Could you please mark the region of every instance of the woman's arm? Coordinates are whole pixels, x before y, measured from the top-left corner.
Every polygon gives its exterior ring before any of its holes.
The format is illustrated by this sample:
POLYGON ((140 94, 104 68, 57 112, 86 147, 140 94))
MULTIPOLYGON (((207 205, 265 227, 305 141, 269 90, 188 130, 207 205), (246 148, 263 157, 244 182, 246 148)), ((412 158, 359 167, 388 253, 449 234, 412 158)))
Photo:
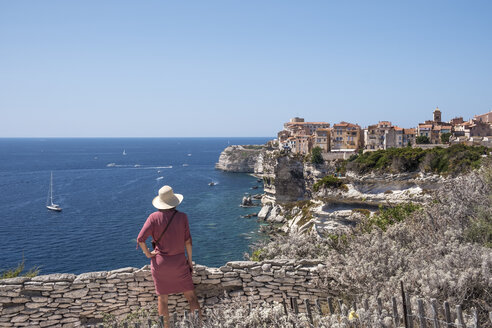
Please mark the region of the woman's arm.
POLYGON ((145 242, 140 242, 138 243, 142 249, 143 253, 145 254, 147 258, 151 258, 155 256, 156 256, 157 252, 158 251, 154 250, 151 253, 149 250, 145 242))
POLYGON ((151 214, 147 219, 142 228, 137 238, 137 249, 139 245, 141 247, 144 254, 149 258, 154 257, 157 253, 155 250, 151 252, 149 250, 145 242, 147 238, 151 235, 152 229, 151 214))
POLYGON ((190 267, 192 274, 193 272, 192 254, 192 242, 191 238, 185 241, 185 246, 188 258, 188 263, 190 267))

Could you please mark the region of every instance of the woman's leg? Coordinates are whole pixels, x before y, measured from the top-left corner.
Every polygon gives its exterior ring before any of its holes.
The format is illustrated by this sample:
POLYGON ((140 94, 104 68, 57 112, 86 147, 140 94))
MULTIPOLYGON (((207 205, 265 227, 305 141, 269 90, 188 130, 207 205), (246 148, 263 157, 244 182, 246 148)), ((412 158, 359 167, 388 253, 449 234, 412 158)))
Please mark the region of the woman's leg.
POLYGON ((169 327, 169 320, 168 301, 168 295, 158 295, 158 310, 159 316, 164 316, 165 320, 165 326, 166 328, 169 327))
POLYGON ((202 316, 202 315, 200 307, 196 294, 194 290, 189 290, 191 291, 185 291, 184 294, 185 297, 189 303, 190 307, 190 311, 193 315, 196 309, 197 311, 198 309, 199 316, 201 320, 202 316))

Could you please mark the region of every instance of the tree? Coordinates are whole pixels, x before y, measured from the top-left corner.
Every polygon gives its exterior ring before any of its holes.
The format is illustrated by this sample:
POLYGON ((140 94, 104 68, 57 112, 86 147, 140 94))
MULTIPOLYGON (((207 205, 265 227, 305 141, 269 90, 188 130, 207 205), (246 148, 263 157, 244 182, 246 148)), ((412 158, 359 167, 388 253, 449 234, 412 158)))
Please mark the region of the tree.
POLYGON ((430 141, 428 137, 424 135, 423 135, 416 137, 416 143, 419 144, 430 144, 430 141))
POLYGON ((322 150, 319 146, 312 148, 311 157, 311 162, 314 164, 322 164, 324 161, 322 155, 322 150))
POLYGON ((449 143, 449 138, 450 140, 451 133, 443 133, 441 136, 441 142, 444 143, 449 143))

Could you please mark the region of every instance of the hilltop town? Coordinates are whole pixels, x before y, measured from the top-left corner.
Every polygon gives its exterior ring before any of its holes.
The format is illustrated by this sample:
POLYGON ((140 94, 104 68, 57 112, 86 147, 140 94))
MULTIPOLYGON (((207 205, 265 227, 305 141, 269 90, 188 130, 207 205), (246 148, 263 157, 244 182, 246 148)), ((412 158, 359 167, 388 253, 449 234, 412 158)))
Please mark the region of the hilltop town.
POLYGON ((442 112, 437 106, 433 113, 433 119, 424 122, 413 128, 403 128, 393 125, 388 121, 380 121, 376 124, 370 125, 366 128, 361 128, 358 124, 345 122, 336 123, 332 126, 326 122, 305 122, 304 118, 296 117, 284 124, 284 129, 278 133, 277 145, 280 149, 303 155, 309 154, 314 147, 319 147, 325 159, 344 158, 346 154, 354 153, 360 150, 371 151, 382 149, 407 147, 407 146, 427 148, 438 147, 446 147, 453 144, 480 145, 492 147, 492 111, 481 115, 477 115, 465 122, 462 117, 456 117, 447 122, 442 121, 442 112))

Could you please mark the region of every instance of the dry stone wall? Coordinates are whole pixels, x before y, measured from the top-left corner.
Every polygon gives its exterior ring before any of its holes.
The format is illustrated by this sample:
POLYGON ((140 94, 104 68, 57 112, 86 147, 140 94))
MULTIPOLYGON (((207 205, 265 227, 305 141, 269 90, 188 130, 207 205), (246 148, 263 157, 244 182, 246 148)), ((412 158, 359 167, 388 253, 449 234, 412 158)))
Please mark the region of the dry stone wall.
MULTIPOLYGON (((0 327, 79 327, 86 324, 100 322, 106 313, 122 319, 135 310, 156 305, 157 300, 149 266, 139 269, 130 267, 112 271, 94 272, 77 275, 69 274, 53 274, 27 278, 22 277, 10 279, 0 280, 0 327)), ((323 266, 320 261, 304 260, 300 261, 286 260, 263 261, 265 262, 241 261, 230 262, 219 268, 210 268, 196 264, 193 279, 199 300, 202 306, 209 307, 222 302, 227 302, 235 296, 246 303, 281 302, 284 297, 293 297, 313 300, 327 296, 324 292, 315 287, 323 266)), ((187 301, 180 295, 169 295, 169 311, 181 313, 188 307, 187 301)))

